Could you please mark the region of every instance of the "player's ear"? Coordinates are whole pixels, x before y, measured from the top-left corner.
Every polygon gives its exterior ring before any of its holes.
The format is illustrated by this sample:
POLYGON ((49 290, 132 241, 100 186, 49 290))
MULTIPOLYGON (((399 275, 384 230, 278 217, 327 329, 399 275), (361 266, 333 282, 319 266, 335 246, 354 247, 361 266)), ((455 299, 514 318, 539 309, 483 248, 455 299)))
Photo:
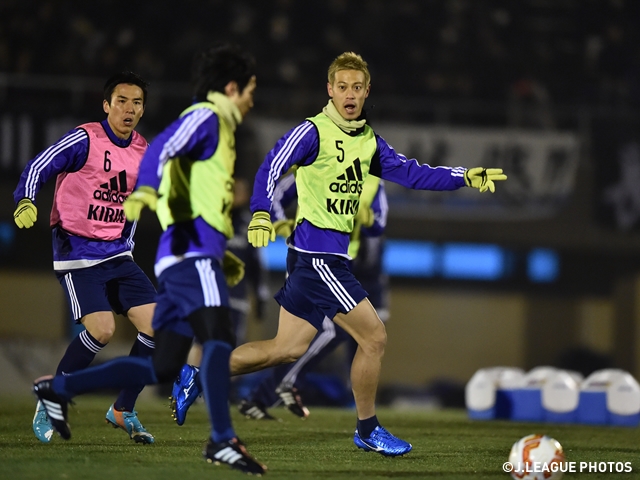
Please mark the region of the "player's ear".
POLYGON ((333 98, 333 89, 331 83, 327 82, 327 90, 329 97, 333 98))
POLYGON ((107 114, 109 114, 110 106, 106 99, 104 100, 103 101, 103 111, 107 114))
POLYGON ((236 94, 240 94, 240 93, 237 82, 235 81, 231 81, 224 87, 224 92, 227 96, 231 97, 235 95, 236 94))

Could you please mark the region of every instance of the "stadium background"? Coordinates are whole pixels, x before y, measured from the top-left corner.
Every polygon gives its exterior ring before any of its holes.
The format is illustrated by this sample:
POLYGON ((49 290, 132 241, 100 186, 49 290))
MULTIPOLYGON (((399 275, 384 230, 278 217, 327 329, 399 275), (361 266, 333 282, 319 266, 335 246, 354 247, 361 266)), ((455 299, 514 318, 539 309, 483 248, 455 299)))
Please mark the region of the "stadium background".
MULTIPOLYGON (((500 365, 526 368, 551 364, 588 373, 598 367, 617 367, 640 377, 640 49, 639 35, 640 3, 632 0, 393 0, 335 0, 153 1, 103 1, 4 0, 0 5, 0 329, 1 392, 26 392, 31 378, 54 369, 70 332, 67 308, 52 271, 47 220, 53 185, 49 185, 38 195, 39 221, 31 231, 20 231, 14 226, 12 193, 25 162, 76 124, 102 118, 101 88, 106 76, 127 67, 150 79, 149 102, 139 129, 149 140, 189 102, 188 72, 194 50, 218 40, 234 40, 257 55, 259 75, 255 109, 239 132, 238 174, 251 179, 272 141, 306 116, 315 114, 326 103, 326 67, 341 51, 354 50, 368 60, 373 78, 367 113, 374 127, 399 151, 433 165, 502 166, 510 178, 494 195, 413 193, 391 188, 387 236, 397 249, 388 263, 391 275, 391 319, 388 325, 389 342, 383 367, 382 387, 423 391, 437 383, 461 385, 479 368, 500 365)), ((158 225, 149 215, 138 228, 136 258, 151 276, 158 225)), ((274 333, 277 308, 272 301, 266 323, 251 322, 249 338, 263 338, 274 333)), ((128 349, 129 325, 120 321, 118 337, 128 349)), ((282 284, 282 272, 275 268, 271 275, 272 293, 282 284)), ((118 352, 117 346, 105 349, 105 356, 118 352)))

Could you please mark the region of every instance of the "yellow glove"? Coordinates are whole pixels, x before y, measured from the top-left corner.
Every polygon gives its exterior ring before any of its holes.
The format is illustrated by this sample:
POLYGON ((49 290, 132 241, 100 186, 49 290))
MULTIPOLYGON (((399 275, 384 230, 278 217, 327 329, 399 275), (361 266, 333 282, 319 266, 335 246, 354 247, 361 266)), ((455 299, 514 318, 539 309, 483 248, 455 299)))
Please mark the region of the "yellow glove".
POLYGON ((273 225, 276 235, 280 236, 286 239, 290 236, 293 231, 295 227, 295 219, 286 219, 284 220, 277 220, 273 225))
POLYGON ((123 206, 126 218, 130 221, 139 220, 142 210, 146 205, 150 210, 155 211, 157 203, 157 193, 153 188, 146 186, 141 186, 129 195, 127 199, 124 201, 123 206))
POLYGON ((32 227, 37 219, 37 208, 29 198, 24 198, 20 200, 14 212, 14 220, 16 224, 19 228, 28 228, 32 227))
POLYGON ((375 215, 373 209, 364 205, 360 204, 360 206, 356 214, 355 219, 355 225, 362 227, 371 227, 374 223, 375 219, 375 215))
POLYGON ((494 181, 503 181, 507 179, 507 177, 500 168, 491 168, 475 167, 465 171, 464 178, 467 186, 479 189, 481 193, 482 193, 488 190, 493 194, 495 191, 494 181))
POLYGON ((252 219, 248 226, 248 240, 251 245, 255 247, 264 247, 268 245, 269 241, 275 241, 276 236, 276 232, 272 223, 271 222, 269 213, 264 211, 256 211, 253 215, 252 219))
POLYGON ((244 278, 245 272, 245 263, 229 250, 226 250, 224 256, 222 264, 222 269, 225 276, 226 282, 229 287, 234 287, 244 278))

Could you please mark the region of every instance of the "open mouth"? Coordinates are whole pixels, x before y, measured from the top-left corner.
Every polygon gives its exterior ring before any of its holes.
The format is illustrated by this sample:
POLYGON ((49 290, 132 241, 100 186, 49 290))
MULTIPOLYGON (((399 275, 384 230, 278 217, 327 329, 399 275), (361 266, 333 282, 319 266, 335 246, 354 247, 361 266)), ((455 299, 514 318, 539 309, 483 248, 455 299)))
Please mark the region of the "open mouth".
POLYGON ((131 126, 133 123, 133 118, 129 117, 125 117, 123 120, 123 123, 127 126, 131 126))
POLYGON ((356 111, 356 105, 354 104, 349 103, 344 105, 345 111, 349 114, 354 114, 356 111))

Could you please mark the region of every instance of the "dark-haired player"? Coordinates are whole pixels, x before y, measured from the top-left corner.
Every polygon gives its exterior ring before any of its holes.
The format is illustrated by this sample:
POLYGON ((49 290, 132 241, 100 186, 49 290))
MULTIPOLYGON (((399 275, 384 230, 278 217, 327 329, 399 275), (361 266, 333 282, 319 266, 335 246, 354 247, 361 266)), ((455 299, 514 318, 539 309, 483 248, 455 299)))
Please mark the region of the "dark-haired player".
POLYGON ((253 97, 256 86, 254 58, 233 45, 220 45, 197 54, 193 72, 195 103, 189 107, 154 140, 144 156, 136 189, 123 205, 128 219, 138 219, 144 206, 155 210, 163 230, 156 255, 155 272, 158 282, 157 304, 153 319, 156 347, 152 360, 121 357, 105 364, 66 376, 61 375, 36 380, 34 391, 46 406, 54 427, 65 439, 70 437, 67 421, 67 402, 75 395, 101 388, 174 381, 187 357, 194 335, 203 348, 200 376, 211 423, 211 434, 202 454, 208 462, 227 465, 247 473, 262 474, 266 468, 250 456, 235 434, 231 420, 228 402, 230 382, 229 357, 236 343, 229 311, 228 285, 237 284, 244 274, 244 264, 227 250, 227 240, 234 236, 230 214, 233 202, 236 127, 253 106, 253 97))
MULTIPOLYGON (((53 269, 64 290, 74 320, 86 327, 69 345, 57 368, 57 374, 64 375, 86 368, 112 337, 116 328, 113 312, 125 315, 139 331, 131 352, 132 357, 151 357, 154 347, 151 323, 155 302, 155 288, 132 257, 135 224, 126 220, 122 205, 137 181, 139 166, 148 145, 146 141, 135 129, 144 112, 148 83, 132 72, 121 72, 109 78, 104 87, 103 109, 107 117, 100 122, 87 123, 74 128, 54 144, 39 154, 26 165, 14 194, 17 206, 13 217, 20 228, 31 228, 37 218, 36 196, 44 183, 55 177, 56 184, 50 220, 53 243, 53 269)), ((154 443, 154 438, 140 423, 133 405, 144 385, 140 384, 123 390, 106 414, 106 421, 126 431, 138 443, 154 443)), ((38 402, 33 422, 33 430, 38 439, 46 443, 51 441, 53 429, 42 402, 38 402)))

